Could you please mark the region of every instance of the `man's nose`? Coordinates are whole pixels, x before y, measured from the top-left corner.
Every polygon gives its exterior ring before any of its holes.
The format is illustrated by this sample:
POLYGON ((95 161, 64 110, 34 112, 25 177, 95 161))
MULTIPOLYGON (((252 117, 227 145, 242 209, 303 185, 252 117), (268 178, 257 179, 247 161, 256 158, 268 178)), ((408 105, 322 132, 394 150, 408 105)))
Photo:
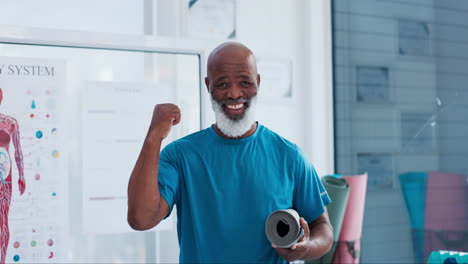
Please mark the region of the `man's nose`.
POLYGON ((232 85, 228 91, 227 97, 230 99, 237 99, 241 97, 242 97, 243 93, 242 89, 238 86, 236 85, 232 85))

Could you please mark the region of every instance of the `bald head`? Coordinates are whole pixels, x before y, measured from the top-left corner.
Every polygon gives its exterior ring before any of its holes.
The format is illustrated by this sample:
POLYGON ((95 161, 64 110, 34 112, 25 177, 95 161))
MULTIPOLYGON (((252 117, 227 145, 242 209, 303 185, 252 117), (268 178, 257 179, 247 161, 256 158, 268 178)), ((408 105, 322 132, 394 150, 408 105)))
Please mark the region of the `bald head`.
POLYGON ((210 77, 210 72, 217 69, 221 67, 227 63, 232 64, 246 64, 250 69, 255 71, 255 74, 257 74, 256 63, 255 58, 251 50, 244 45, 240 43, 236 42, 225 42, 214 49, 210 54, 208 58, 207 65, 207 69, 208 77, 210 77))

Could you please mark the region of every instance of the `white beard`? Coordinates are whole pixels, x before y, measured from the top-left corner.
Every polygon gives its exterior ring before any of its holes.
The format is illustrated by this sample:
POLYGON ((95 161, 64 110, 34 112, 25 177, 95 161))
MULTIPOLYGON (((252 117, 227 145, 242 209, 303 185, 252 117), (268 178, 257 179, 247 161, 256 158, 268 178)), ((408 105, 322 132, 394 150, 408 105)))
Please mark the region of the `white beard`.
POLYGON ((240 137, 250 130, 255 121, 255 108, 257 100, 257 96, 251 98, 248 106, 245 110, 244 114, 242 118, 238 120, 233 120, 228 117, 224 112, 221 104, 216 101, 211 97, 212 107, 215 114, 216 124, 218 128, 222 133, 228 137, 232 138, 236 138, 240 137))

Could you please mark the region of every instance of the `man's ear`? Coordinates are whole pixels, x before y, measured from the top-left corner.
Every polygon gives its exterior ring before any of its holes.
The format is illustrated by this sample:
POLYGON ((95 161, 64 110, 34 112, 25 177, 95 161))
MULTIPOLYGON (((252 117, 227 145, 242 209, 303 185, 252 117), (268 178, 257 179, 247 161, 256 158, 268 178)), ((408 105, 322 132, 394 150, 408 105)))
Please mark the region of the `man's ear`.
POLYGON ((257 74, 257 86, 258 88, 256 89, 259 89, 261 80, 260 74, 257 74))
POLYGON ((205 84, 208 92, 210 92, 209 85, 209 81, 208 77, 205 77, 205 84))

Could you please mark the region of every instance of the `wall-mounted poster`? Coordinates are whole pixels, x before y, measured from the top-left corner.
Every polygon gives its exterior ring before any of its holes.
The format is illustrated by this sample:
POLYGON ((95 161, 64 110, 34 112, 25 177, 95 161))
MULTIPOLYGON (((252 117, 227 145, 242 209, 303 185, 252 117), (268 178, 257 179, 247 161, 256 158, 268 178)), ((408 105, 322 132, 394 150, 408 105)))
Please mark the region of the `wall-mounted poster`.
MULTIPOLYGON (((127 223, 127 190, 129 178, 139 154, 150 123, 154 107, 158 103, 174 102, 172 95, 173 89, 152 84, 135 83, 102 82, 94 81, 85 83, 83 90, 82 121, 82 142, 83 150, 82 154, 83 166, 83 223, 84 231, 88 233, 121 233, 133 231, 127 223)), ((156 227, 156 230, 172 228, 174 212, 171 216, 156 227)), ((172 141, 176 130, 180 128, 174 127, 169 136, 165 139, 164 144, 172 141)))
POLYGON ((401 115, 400 125, 401 127, 401 148, 403 153, 408 152, 423 151, 433 151, 435 144, 435 120, 433 120, 433 116, 431 113, 409 112, 402 112, 401 115))
POLYGON ((24 58, 0 57, 0 263, 60 263, 67 259, 66 253, 68 237, 68 198, 66 152, 63 138, 64 132, 64 121, 63 108, 65 81, 65 63, 61 61, 24 58))
POLYGON ((188 0, 187 3, 188 11, 186 19, 186 35, 193 38, 217 38, 224 39, 229 38, 231 39, 236 38, 236 4, 235 0, 188 0))
POLYGON ((431 30, 429 25, 427 22, 407 19, 398 19, 398 40, 399 54, 406 56, 430 56, 432 47, 431 46, 431 30))
POLYGON ((392 153, 358 153, 357 156, 358 173, 361 174, 367 172, 368 174, 368 184, 369 188, 379 189, 382 188, 391 188, 393 185, 393 178, 395 173, 394 164, 394 159, 392 153))
POLYGON ((381 66, 356 66, 356 72, 357 94, 356 99, 358 102, 375 103, 385 103, 391 101, 390 80, 389 75, 389 68, 381 66))

